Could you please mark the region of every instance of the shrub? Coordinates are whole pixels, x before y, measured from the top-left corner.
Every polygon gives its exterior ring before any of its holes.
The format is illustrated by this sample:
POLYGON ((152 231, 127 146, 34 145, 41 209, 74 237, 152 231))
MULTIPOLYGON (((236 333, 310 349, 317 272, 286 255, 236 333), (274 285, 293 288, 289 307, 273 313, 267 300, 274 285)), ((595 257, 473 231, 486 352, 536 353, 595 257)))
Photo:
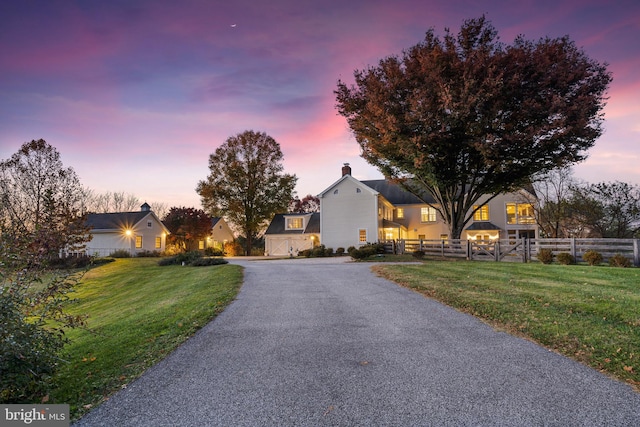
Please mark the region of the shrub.
POLYGON ((326 248, 324 251, 324 252, 323 256, 328 257, 334 256, 333 255, 334 251, 333 248, 326 248))
POLYGON ((353 246, 349 246, 347 249, 347 253, 350 255, 352 252, 356 250, 357 249, 353 246))
POLYGON ((192 266, 209 266, 226 264, 229 262, 221 258, 206 258, 202 257, 204 258, 199 258, 192 261, 189 265, 192 266))
POLYGON ((583 255, 582 257, 585 262, 592 266, 596 266, 601 264, 603 260, 603 256, 598 252, 594 250, 587 250, 583 255))
POLYGON ((312 253, 312 250, 310 249, 304 249, 306 250, 299 251, 299 256, 303 256, 309 258, 307 257, 311 257, 312 253))
POLYGON ((561 264, 566 265, 570 265, 575 263, 575 257, 569 253, 563 252, 564 253, 559 253, 557 256, 557 261, 561 264))
POLYGON ((352 258, 356 260, 362 260, 379 253, 379 245, 375 244, 367 244, 362 246, 358 249, 354 249, 351 251, 349 253, 352 258))
POLYGON ((84 268, 94 263, 94 257, 86 255, 81 255, 79 256, 57 257, 50 260, 49 263, 50 266, 56 269, 71 269, 84 268))
POLYGON ((554 258, 553 251, 550 249, 540 249, 537 254, 537 258, 541 263, 546 264, 551 264, 553 261, 553 256, 554 258))
POLYGON ((345 251, 346 250, 342 247, 338 247, 335 252, 337 256, 341 256, 344 255, 345 251))
POLYGON ((160 257, 161 255, 159 251, 154 251, 144 250, 142 251, 137 253, 136 256, 137 257, 160 257))
POLYGON ((319 245, 312 250, 312 256, 315 257, 323 257, 325 254, 325 249, 326 249, 324 245, 319 245))
POLYGON ((229 256, 241 256, 245 254, 245 251, 241 244, 237 241, 232 241, 234 242, 228 242, 224 244, 224 253, 228 255, 229 256))
POLYGON ((84 326, 86 317, 65 313, 65 305, 71 300, 69 295, 77 284, 81 275, 73 274, 68 271, 61 274, 47 274, 45 282, 38 272, 24 270, 19 274, 6 275, 0 271, 0 340, 0 373, 0 403, 40 402, 43 397, 47 395, 61 359, 60 353, 69 341, 64 332, 65 329, 84 326))
POLYGON ((413 257, 420 260, 424 258, 425 254, 425 252, 420 250, 416 250, 418 251, 414 251, 412 254, 413 257))
POLYGON ((118 249, 109 254, 109 257, 116 258, 129 258, 132 256, 131 255, 130 251, 122 249, 118 249))
POLYGON ((631 266, 631 261, 627 258, 620 254, 615 255, 609 259, 609 265, 613 267, 618 267, 627 268, 631 266))
POLYGON ((197 259, 202 258, 202 253, 195 251, 189 251, 191 252, 186 252, 175 255, 176 256, 161 259, 158 264, 161 266, 176 265, 190 265, 197 259))
POLYGON ((212 247, 209 247, 204 250, 204 254, 208 256, 217 256, 219 257, 224 255, 224 253, 222 249, 220 249, 212 247))

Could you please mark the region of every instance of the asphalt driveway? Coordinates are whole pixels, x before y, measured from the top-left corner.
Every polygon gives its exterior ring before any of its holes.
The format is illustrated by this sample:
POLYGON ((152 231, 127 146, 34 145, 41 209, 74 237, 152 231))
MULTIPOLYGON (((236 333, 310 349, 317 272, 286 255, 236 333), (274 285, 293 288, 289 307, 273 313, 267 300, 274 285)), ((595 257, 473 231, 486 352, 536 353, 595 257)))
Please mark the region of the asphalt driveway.
POLYGON ((81 420, 79 426, 388 426, 492 425, 625 426, 640 425, 640 394, 602 374, 524 340, 494 330, 479 321, 371 274, 369 264, 345 262, 346 258, 234 262, 245 266, 245 282, 237 299, 221 315, 163 361, 81 420))

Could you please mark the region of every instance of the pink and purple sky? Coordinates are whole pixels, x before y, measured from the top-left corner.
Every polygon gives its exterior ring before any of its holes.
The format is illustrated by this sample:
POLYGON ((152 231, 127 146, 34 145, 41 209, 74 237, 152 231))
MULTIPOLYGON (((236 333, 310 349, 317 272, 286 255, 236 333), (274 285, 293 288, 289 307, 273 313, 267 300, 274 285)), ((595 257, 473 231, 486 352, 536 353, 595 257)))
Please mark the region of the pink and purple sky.
POLYGON ((446 26, 457 32, 464 19, 486 16, 497 29, 503 42, 510 44, 518 33, 531 40, 568 35, 592 58, 608 63, 613 79, 605 112, 605 133, 590 151, 588 160, 574 168, 576 177, 591 182, 618 180, 640 185, 640 2, 636 0, 504 0, 486 1, 458 0, 267 0, 107 0, 8 0, 0 3, 0 159, 7 159, 26 141, 43 138, 60 151, 64 165, 74 167, 84 185, 99 193, 113 191, 130 193, 149 203, 162 202, 170 206, 201 206, 195 186, 208 175, 208 156, 229 137, 247 130, 266 132, 282 146, 285 171, 298 175, 297 195, 318 194, 340 177, 341 164, 349 162, 357 179, 377 179, 382 175, 359 157, 359 147, 335 107, 334 91, 338 78, 352 83, 354 69, 363 69, 420 42, 430 27, 442 35, 446 26))

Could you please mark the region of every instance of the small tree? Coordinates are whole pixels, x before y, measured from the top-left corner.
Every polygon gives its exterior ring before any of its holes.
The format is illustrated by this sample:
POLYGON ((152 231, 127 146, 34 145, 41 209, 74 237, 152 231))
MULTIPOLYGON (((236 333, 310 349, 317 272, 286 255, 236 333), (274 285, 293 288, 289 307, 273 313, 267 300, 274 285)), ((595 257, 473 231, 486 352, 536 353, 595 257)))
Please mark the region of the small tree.
POLYGON ((171 233, 167 237, 168 242, 183 251, 192 251, 198 249, 198 242, 205 239, 211 234, 212 220, 210 216, 200 209, 181 207, 172 207, 162 221, 171 233))
POLYGON ((320 211, 320 201, 318 197, 309 194, 301 200, 297 197, 292 200, 289 204, 289 213, 315 213, 320 211))
POLYGON ((68 314, 64 308, 80 276, 70 271, 50 269, 53 264, 57 265, 61 251, 81 249, 84 243, 90 238, 82 214, 84 192, 73 169, 64 167, 56 149, 41 139, 24 144, 10 159, 0 162, 0 293, 0 399, 0 403, 13 403, 38 402, 46 393, 60 361, 59 354, 67 340, 63 330, 82 325, 85 317, 68 314))
POLYGON ((282 164, 283 156, 279 144, 267 134, 250 131, 246 131, 235 136, 231 137, 210 156, 209 161, 210 174, 205 181, 200 181, 196 189, 201 198, 204 209, 212 216, 221 216, 240 230, 245 236, 245 254, 250 255, 253 241, 266 226, 275 213, 286 211, 298 177, 284 173, 282 164))
POLYGON ((640 231, 640 186, 630 184, 622 182, 602 182, 595 184, 577 185, 572 188, 571 206, 571 216, 577 220, 584 228, 588 229, 591 237, 630 238, 637 236, 640 231))
POLYGON ((612 79, 605 66, 591 59, 567 37, 530 42, 520 36, 508 47, 499 42, 496 30, 483 18, 465 21, 457 36, 448 31, 441 40, 429 29, 423 42, 406 50, 401 58, 394 56, 381 60, 378 66, 355 72, 355 85, 349 86, 339 80, 336 93, 338 112, 345 117, 361 148, 362 157, 389 177, 395 178, 418 197, 426 201, 425 193, 435 199, 434 207, 449 225, 451 238, 457 239, 473 214, 473 207, 483 195, 491 197, 526 186, 533 175, 575 163, 585 158, 585 153, 601 134, 606 90, 612 79))

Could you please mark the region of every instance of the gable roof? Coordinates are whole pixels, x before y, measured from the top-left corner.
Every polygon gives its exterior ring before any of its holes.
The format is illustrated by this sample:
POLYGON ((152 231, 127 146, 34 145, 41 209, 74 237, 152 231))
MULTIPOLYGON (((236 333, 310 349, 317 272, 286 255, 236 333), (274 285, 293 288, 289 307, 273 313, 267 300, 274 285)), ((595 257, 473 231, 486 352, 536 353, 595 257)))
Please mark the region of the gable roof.
POLYGON ((422 200, 413 194, 403 189, 400 185, 385 179, 378 180, 371 180, 361 181, 361 182, 379 193, 388 201, 394 205, 424 204, 427 203, 435 203, 435 199, 429 194, 425 192, 422 200))
POLYGON ((303 214, 298 213, 276 214, 264 234, 297 234, 320 233, 320 213, 316 212, 303 214), (303 230, 299 229, 295 230, 286 229, 286 217, 307 217, 306 226, 303 230))
MULTIPOLYGON (((345 174, 339 179, 328 187, 322 192, 318 196, 319 198, 323 198, 325 194, 326 194, 332 190, 341 183, 346 180, 352 181, 355 185, 364 184, 364 181, 360 181, 348 174, 345 174)), ((369 191, 374 194, 378 194, 377 190, 365 184, 365 189, 369 191)))
POLYGON ((165 230, 168 234, 166 227, 157 217, 152 211, 138 211, 136 212, 104 213, 92 214, 88 214, 86 222, 86 225, 94 231, 98 230, 105 231, 118 231, 123 229, 132 228, 147 217, 151 215, 165 230))

